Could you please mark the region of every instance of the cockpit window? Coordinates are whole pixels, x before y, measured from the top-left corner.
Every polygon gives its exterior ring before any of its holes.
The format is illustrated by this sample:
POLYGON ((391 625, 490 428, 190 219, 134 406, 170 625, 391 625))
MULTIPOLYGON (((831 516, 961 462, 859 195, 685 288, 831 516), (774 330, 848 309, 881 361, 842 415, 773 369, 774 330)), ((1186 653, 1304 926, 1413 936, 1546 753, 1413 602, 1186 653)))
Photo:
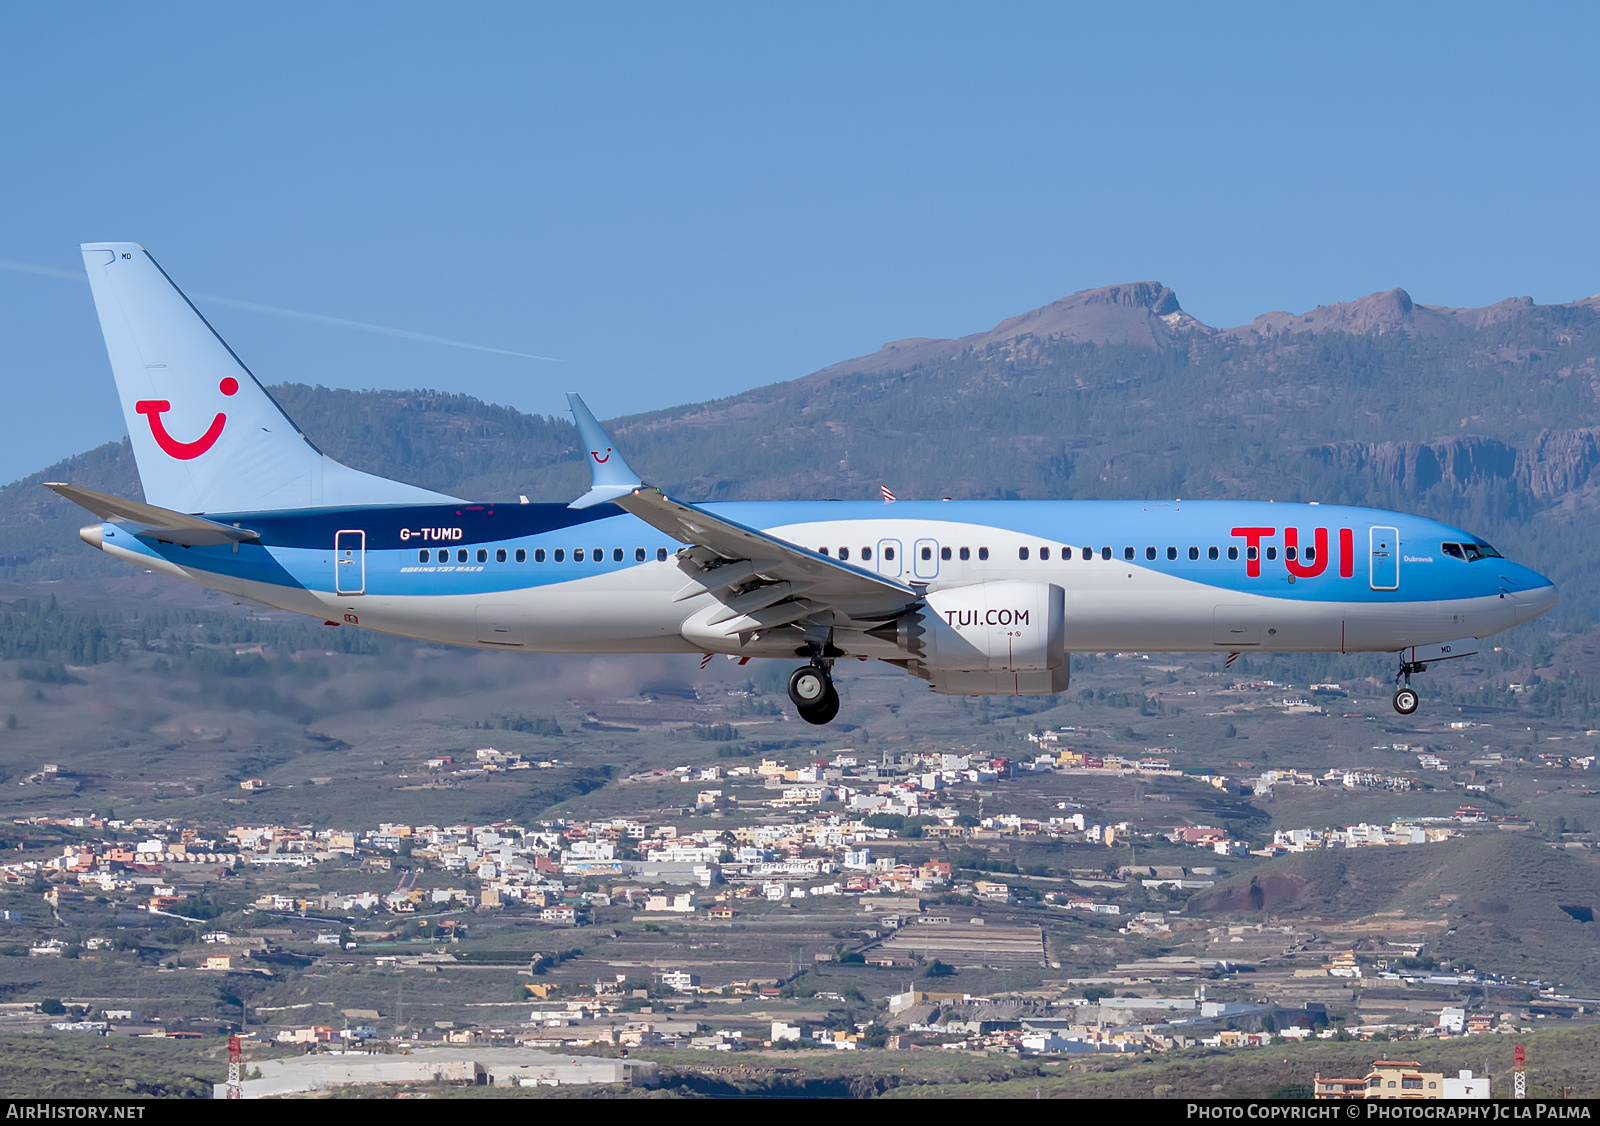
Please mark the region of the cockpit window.
POLYGON ((1491 546, 1482 542, 1465 542, 1461 543, 1441 543, 1441 549, 1446 555, 1469 562, 1475 562, 1482 559, 1497 558, 1502 558, 1501 554, 1491 546))

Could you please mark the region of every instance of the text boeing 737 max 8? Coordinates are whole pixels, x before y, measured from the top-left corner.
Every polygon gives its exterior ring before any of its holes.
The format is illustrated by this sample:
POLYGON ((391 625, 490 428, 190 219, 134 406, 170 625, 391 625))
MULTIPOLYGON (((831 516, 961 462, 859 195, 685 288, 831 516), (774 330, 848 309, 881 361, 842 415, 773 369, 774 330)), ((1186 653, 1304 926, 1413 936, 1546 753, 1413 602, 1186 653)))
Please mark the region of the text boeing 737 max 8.
POLYGON ((1480 639, 1547 612, 1558 601, 1555 586, 1468 533, 1424 518, 1355 507, 1259 502, 1024 501, 684 503, 641 482, 576 394, 568 397, 594 474, 592 490, 570 505, 474 503, 356 471, 323 455, 301 433, 141 246, 125 243, 85 244, 83 255, 145 493, 144 504, 60 483, 49 486, 102 518, 80 536, 117 558, 241 598, 335 622, 452 645, 567 654, 699 652, 803 660, 788 688, 802 718, 824 724, 838 713, 833 662, 848 657, 887 660, 950 695, 1045 694, 1067 689, 1069 651, 1399 652, 1395 708, 1408 715, 1418 704, 1408 678, 1431 662, 1475 653, 1480 639))

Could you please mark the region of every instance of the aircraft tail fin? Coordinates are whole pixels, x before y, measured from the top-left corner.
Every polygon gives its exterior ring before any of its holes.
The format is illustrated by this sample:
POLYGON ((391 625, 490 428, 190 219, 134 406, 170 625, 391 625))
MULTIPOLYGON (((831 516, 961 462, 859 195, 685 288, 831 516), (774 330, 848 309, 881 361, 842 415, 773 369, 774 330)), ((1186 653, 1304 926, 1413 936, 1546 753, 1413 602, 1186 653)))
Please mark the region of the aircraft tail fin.
POLYGON ((81 249, 145 494, 150 504, 184 513, 221 512, 392 504, 448 503, 456 498, 348 468, 315 448, 142 246, 135 243, 85 243, 81 249))

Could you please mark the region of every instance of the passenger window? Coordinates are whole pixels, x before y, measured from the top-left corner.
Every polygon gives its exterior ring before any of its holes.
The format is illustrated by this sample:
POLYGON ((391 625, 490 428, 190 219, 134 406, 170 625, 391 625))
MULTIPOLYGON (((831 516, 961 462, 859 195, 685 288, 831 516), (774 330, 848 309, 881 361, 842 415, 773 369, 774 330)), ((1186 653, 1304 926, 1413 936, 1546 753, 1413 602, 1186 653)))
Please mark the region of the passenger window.
POLYGON ((849 548, 841 546, 838 550, 838 558, 842 561, 848 561, 849 557, 849 548))
POLYGON ((1313 546, 1308 546, 1303 549, 1302 554, 1303 558, 1308 562, 1314 561, 1316 557, 1316 548, 1313 546))
POLYGON ((476 553, 476 562, 483 563, 487 562, 488 556, 487 550, 479 548, 476 553))
POLYGON ((970 549, 967 547, 961 547, 959 550, 959 556, 962 561, 966 561, 970 560, 970 549))
POLYGON ((830 555, 829 550, 826 546, 821 546, 818 550, 820 555, 826 556, 830 555))
POLYGON ((895 549, 892 547, 885 547, 883 550, 883 556, 886 561, 893 561, 896 556, 895 549))
MULTIPOLYGON (((986 547, 980 547, 978 550, 978 557, 980 561, 986 561, 989 557, 989 549, 986 547)), ((890 556, 892 558, 892 552, 890 556)))
POLYGON ((604 549, 594 549, 593 554, 593 560, 597 563, 603 562, 605 559, 605 553, 604 549))
POLYGON ((573 560, 576 562, 582 562, 585 558, 585 553, 584 549, 575 549, 573 552, 573 560))
POLYGON ((521 548, 516 549, 514 558, 517 563, 522 563, 526 562, 526 550, 521 548))
POLYGON ((667 549, 663 547, 664 548, 658 548, 656 555, 657 561, 666 561, 668 557, 668 553, 667 549))
POLYGON ((1112 557, 1112 549, 1108 546, 1103 546, 1101 550, 1101 559, 1108 562, 1112 557))
POLYGON ((1135 558, 1135 549, 1130 546, 1124 549, 1124 559, 1130 561, 1135 558))
POLYGON ((1087 546, 1082 549, 1082 558, 1086 561, 1092 560, 1094 553, 1092 548, 1087 546))
POLYGON ((921 558, 925 561, 931 561, 932 557, 932 548, 928 546, 923 546, 920 550, 921 558))
POLYGON ((545 549, 536 549, 534 555, 535 562, 542 563, 546 561, 546 554, 545 549))
POLYGON ((952 557, 952 553, 950 547, 943 547, 940 551, 940 558, 944 561, 950 561, 952 557))
POLYGON ((635 549, 634 557, 636 562, 644 562, 646 559, 646 552, 644 548, 640 547, 635 549))
POLYGON ((1465 560, 1464 552, 1459 544, 1446 542, 1441 545, 1441 549, 1444 554, 1458 559, 1465 560))
POLYGON ((1029 559, 1030 551, 1026 546, 1018 548, 1018 558, 1025 561, 1029 559))
POLYGON ((622 562, 624 558, 624 553, 622 548, 613 549, 613 562, 622 562))
POLYGON ((1188 558, 1192 561, 1199 560, 1199 551, 1198 547, 1191 546, 1188 551, 1188 558))
POLYGON ((496 549, 496 561, 499 563, 505 563, 507 560, 507 554, 506 549, 496 549))
POLYGON ((554 554, 554 562, 563 562, 565 559, 565 549, 555 549, 554 554))
POLYGON ((1050 548, 1046 546, 1041 546, 1039 550, 1039 556, 1042 561, 1048 561, 1050 557, 1050 548))
POLYGON ((457 553, 457 563, 466 563, 468 558, 468 553, 466 549, 460 549, 457 553))
POLYGON ((872 558, 872 548, 864 546, 861 550, 860 555, 861 561, 870 561, 872 558))
MULTIPOLYGON (((1295 547, 1290 546, 1285 548, 1285 559, 1291 561, 1296 560, 1297 550, 1295 547)), ((1271 551, 1269 548, 1269 559, 1271 556, 1271 551)))
MULTIPOLYGON (((418 561, 424 563, 430 562, 430 553, 428 550, 424 549, 419 551, 418 561)), ((1457 553, 1459 556, 1459 548, 1457 553)), ((1447 547, 1453 545, 1446 545, 1447 547)))
POLYGON ((1065 561, 1070 561, 1073 556, 1073 549, 1069 547, 1061 547, 1061 558, 1065 561))
POLYGON ((1227 550, 1227 556, 1229 560, 1238 560, 1238 550, 1237 546, 1230 546, 1227 550))
MULTIPOLYGON (((1247 559, 1252 561, 1258 559, 1258 548, 1253 546, 1247 548, 1247 559)), ((1232 557, 1233 553, 1236 549, 1230 549, 1230 557, 1232 557)))
POLYGON ((1275 560, 1277 557, 1277 550, 1275 546, 1270 546, 1266 548, 1266 558, 1269 560, 1275 560))
POLYGON ((1217 547, 1213 546, 1208 548, 1208 560, 1217 560, 1219 556, 1219 551, 1217 547))
POLYGON ((1177 549, 1171 545, 1166 550, 1166 556, 1169 561, 1177 559, 1177 549))
POLYGON ((1145 550, 1146 560, 1155 560, 1157 555, 1156 548, 1149 546, 1145 550))

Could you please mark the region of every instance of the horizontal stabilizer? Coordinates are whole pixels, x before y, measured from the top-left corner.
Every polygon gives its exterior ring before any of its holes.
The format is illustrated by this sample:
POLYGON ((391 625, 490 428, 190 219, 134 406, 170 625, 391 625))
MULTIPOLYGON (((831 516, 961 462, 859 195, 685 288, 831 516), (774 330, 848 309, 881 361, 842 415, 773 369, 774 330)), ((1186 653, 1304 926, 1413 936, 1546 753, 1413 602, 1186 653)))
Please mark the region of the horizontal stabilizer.
POLYGON ((45 486, 104 520, 129 525, 134 534, 194 546, 210 546, 260 540, 259 532, 233 526, 68 484, 47 482, 45 486))

